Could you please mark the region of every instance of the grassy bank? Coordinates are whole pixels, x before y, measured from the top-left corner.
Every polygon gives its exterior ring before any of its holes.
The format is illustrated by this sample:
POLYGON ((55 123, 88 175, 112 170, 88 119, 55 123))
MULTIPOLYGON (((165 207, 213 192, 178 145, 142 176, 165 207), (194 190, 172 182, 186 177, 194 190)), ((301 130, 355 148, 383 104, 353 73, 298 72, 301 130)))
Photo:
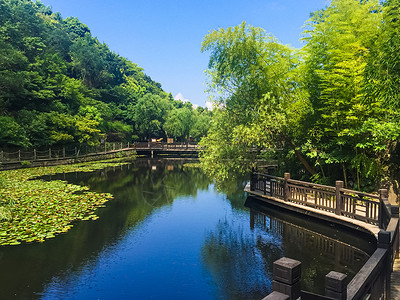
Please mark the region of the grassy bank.
POLYGON ((52 181, 45 181, 37 178, 44 175, 49 175, 66 172, 90 172, 97 169, 124 164, 124 162, 114 160, 110 161, 101 161, 70 165, 0 171, 0 245, 17 245, 23 242, 42 242, 46 239, 53 237, 57 234, 65 232, 72 228, 72 222, 79 220, 93 220, 98 218, 94 213, 96 209, 112 198, 112 194, 90 192, 88 187, 75 185, 60 180, 52 181))

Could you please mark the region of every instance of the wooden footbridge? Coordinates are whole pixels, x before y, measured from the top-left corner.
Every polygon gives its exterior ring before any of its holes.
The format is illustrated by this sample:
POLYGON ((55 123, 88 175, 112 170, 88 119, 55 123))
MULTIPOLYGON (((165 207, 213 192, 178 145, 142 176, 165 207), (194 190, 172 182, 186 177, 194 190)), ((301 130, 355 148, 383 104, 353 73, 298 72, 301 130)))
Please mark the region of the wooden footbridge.
POLYGON ((31 166, 51 165, 64 163, 70 163, 70 161, 90 159, 94 160, 114 157, 120 155, 117 153, 124 152, 129 153, 135 151, 137 154, 150 156, 159 155, 190 156, 198 156, 199 148, 197 144, 181 143, 144 142, 137 142, 135 143, 105 143, 95 146, 71 147, 40 149, 22 149, 11 151, 0 150, 0 169, 6 169, 31 166))
POLYGON ((377 240, 377 249, 366 263, 350 282, 346 282, 346 275, 336 272, 327 273, 325 295, 313 295, 300 289, 300 276, 288 278, 297 272, 294 268, 299 268, 300 262, 284 258, 274 263, 273 286, 274 292, 265 298, 270 300, 285 299, 343 299, 355 300, 360 299, 400 299, 399 274, 400 276, 399 259, 399 206, 389 204, 387 190, 381 189, 378 194, 370 194, 344 188, 342 181, 337 181, 335 187, 316 184, 291 179, 289 172, 282 178, 256 172, 252 172, 249 184, 245 188, 249 195, 271 204, 293 211, 369 233, 373 234, 377 240))
POLYGON ((181 156, 194 155, 198 156, 199 148, 197 144, 181 143, 174 143, 152 142, 139 142, 130 146, 135 149, 138 154, 144 154, 149 155, 152 157, 156 155, 177 155, 181 156))

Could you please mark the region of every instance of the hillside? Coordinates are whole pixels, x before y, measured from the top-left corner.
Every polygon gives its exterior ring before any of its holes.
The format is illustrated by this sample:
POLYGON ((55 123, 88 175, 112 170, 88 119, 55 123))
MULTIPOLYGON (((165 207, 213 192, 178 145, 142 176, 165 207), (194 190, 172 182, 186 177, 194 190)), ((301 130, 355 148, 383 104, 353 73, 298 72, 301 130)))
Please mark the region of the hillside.
POLYGON ((194 126, 203 113, 203 109, 193 110, 192 105, 176 101, 161 88, 161 84, 154 81, 136 64, 110 50, 106 43, 101 43, 92 35, 89 27, 73 17, 62 18, 60 14, 40 3, 27 0, 0 0, 0 148, 60 146, 68 144, 83 145, 96 145, 102 139, 109 141, 124 141, 145 140, 151 136, 162 137, 167 136, 164 124, 170 119, 168 128, 174 138, 186 139, 189 133, 178 129, 183 124, 174 122, 182 109, 189 111, 190 123, 194 126))

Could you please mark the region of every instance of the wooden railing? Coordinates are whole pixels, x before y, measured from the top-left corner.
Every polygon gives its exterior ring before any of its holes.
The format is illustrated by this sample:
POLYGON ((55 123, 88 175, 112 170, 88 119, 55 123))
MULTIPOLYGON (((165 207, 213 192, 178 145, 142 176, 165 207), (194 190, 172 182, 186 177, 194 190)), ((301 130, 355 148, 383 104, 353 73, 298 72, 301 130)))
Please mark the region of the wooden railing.
POLYGON ((142 150, 180 150, 184 151, 186 150, 190 150, 194 151, 198 149, 198 145, 197 144, 177 143, 173 143, 153 142, 137 142, 132 145, 135 149, 142 150))
POLYGON ((170 144, 166 143, 141 142, 129 143, 124 143, 104 143, 96 146, 68 147, 57 148, 39 149, 25 149, 13 151, 6 151, 0 150, 0 164, 3 164, 19 162, 31 162, 47 160, 64 159, 88 156, 97 154, 112 153, 116 151, 129 150, 127 149, 148 150, 159 150, 196 151, 199 146, 195 144, 177 143, 170 144))
POLYGON ((81 157, 93 155, 103 153, 113 153, 113 152, 131 148, 133 144, 127 143, 105 143, 95 146, 74 146, 58 148, 38 149, 25 149, 13 151, 12 152, 0 150, 0 164, 3 164, 19 162, 33 162, 38 161, 49 160, 64 159, 81 157))
POLYGON ((376 225, 382 225, 381 222, 387 222, 388 218, 388 214, 380 211, 380 206, 385 196, 383 190, 377 195, 357 191, 353 190, 345 189, 342 181, 337 181, 335 187, 317 184, 290 179, 290 174, 285 172, 285 177, 277 177, 261 173, 251 172, 250 190, 261 193, 264 195, 277 198, 282 200, 296 203, 348 217, 376 225))
MULTIPOLYGON (((391 205, 388 200, 388 192, 384 189, 379 190, 378 195, 345 189, 342 181, 337 181, 335 187, 321 185, 290 179, 290 174, 286 172, 284 178, 253 172, 250 181, 250 193, 254 191, 255 195, 259 194, 315 208, 324 211, 328 211, 340 216, 348 217, 379 226, 378 242, 377 249, 353 279, 347 284, 346 275, 333 271, 326 275, 326 295, 316 295, 300 290, 298 278, 281 278, 282 273, 273 275, 273 292, 264 299, 295 299, 299 297, 305 299, 346 299, 350 300, 367 299, 391 299, 390 290, 390 275, 393 269, 394 259, 399 258, 399 205, 391 205)), ((300 263, 286 258, 276 262, 279 269, 286 268, 286 274, 293 274, 289 267, 293 264, 297 269, 300 263)))

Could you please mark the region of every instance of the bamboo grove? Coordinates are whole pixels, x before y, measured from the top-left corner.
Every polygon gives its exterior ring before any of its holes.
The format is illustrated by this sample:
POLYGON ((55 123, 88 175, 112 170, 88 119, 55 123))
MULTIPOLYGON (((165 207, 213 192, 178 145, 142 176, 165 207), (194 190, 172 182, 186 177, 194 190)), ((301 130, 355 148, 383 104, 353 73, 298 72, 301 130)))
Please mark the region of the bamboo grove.
POLYGON ((243 23, 238 26, 211 31, 203 40, 202 51, 210 54, 209 67, 207 71, 209 93, 216 103, 210 131, 203 141, 202 165, 208 172, 221 179, 238 172, 243 174, 255 166, 257 160, 278 161, 279 171, 289 171, 298 178, 310 178, 317 182, 328 183, 334 180, 344 180, 346 186, 358 189, 370 189, 386 180, 395 178, 398 169, 399 149, 398 142, 400 130, 399 114, 400 108, 400 0, 390 0, 380 2, 376 0, 332 0, 327 8, 312 13, 305 25, 302 37, 303 45, 302 49, 295 49, 281 43, 273 36, 262 29, 243 23))

